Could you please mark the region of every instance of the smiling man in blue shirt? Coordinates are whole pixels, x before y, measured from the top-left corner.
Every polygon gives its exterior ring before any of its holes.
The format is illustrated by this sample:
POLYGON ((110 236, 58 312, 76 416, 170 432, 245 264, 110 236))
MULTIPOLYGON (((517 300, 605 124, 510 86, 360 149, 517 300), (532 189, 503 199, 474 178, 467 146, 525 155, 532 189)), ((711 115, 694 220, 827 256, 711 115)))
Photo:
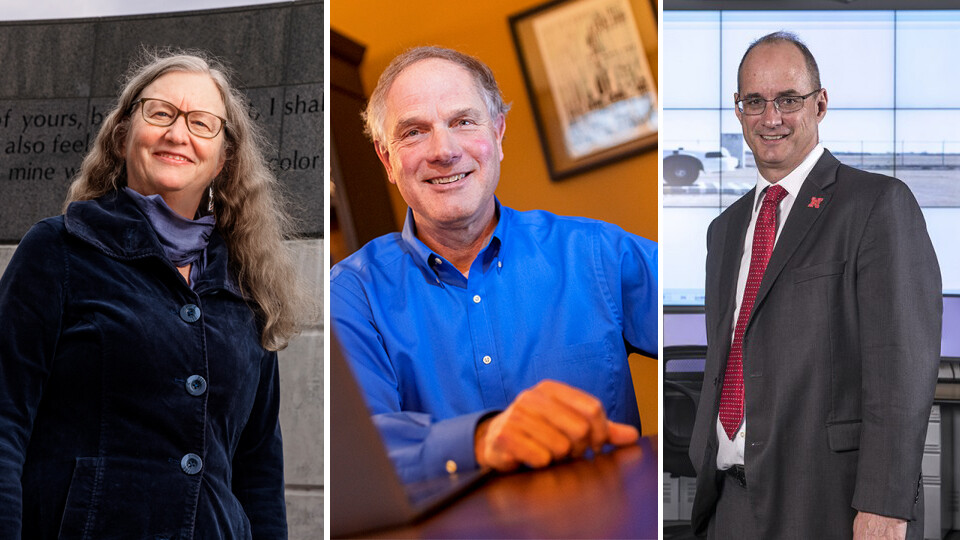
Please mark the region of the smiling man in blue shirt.
POLYGON ((421 47, 398 56, 382 74, 365 113, 366 126, 389 177, 409 206, 403 231, 378 238, 332 269, 330 291, 331 321, 364 392, 373 418, 402 479, 413 480, 484 465, 504 472, 522 466, 539 467, 610 444, 630 444, 638 438, 639 417, 627 362, 628 351, 657 355, 657 244, 609 224, 584 218, 561 217, 542 211, 518 212, 500 204, 494 194, 499 178, 507 107, 489 68, 478 60, 449 49, 421 47))

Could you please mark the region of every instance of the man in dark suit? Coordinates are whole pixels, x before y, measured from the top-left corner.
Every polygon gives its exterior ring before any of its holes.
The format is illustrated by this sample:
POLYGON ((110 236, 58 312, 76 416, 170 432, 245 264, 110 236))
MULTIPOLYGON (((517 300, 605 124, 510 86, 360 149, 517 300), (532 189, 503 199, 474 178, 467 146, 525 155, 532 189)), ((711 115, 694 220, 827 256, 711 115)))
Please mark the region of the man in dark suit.
POLYGON ((720 215, 709 227, 706 272, 706 320, 709 345, 702 392, 690 454, 699 475, 692 519, 695 531, 716 538, 922 538, 921 460, 939 361, 942 299, 939 269, 919 206, 907 187, 897 179, 860 171, 842 164, 819 144, 818 125, 827 112, 827 92, 821 87, 816 62, 806 47, 792 34, 780 32, 760 38, 745 53, 738 72, 737 115, 758 167, 757 186, 720 215))

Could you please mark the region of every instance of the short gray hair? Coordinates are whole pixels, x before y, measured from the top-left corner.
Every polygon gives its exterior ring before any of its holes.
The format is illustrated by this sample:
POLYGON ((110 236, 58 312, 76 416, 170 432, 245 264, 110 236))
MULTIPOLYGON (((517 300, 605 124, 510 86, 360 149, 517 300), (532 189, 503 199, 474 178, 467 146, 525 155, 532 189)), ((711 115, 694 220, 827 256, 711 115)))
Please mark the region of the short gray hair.
POLYGON ((495 120, 501 115, 506 116, 511 104, 505 103, 492 71, 488 66, 475 57, 450 49, 433 46, 424 46, 410 49, 393 59, 381 75, 364 111, 361 115, 365 125, 365 132, 373 142, 385 142, 386 96, 398 76, 408 67, 420 61, 435 58, 446 60, 466 69, 472 76, 486 104, 491 119, 495 120))
POLYGON ((808 48, 797 35, 791 32, 781 30, 766 35, 752 42, 745 52, 741 59, 738 69, 737 80, 737 93, 740 94, 740 86, 742 69, 746 58, 751 51, 759 45, 781 43, 788 43, 794 45, 800 51, 804 58, 806 65, 807 72, 816 89, 820 89, 821 85, 819 69, 816 60, 808 48))

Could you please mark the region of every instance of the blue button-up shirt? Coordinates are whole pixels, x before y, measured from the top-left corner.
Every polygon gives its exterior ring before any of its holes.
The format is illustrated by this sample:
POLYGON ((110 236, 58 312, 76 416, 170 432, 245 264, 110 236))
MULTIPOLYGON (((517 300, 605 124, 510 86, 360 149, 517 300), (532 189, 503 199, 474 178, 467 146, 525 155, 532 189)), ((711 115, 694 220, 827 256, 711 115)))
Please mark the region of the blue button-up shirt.
POLYGON ((657 356, 657 244, 599 220, 558 216, 542 211, 518 212, 496 203, 499 220, 491 239, 472 264, 467 277, 417 239, 413 215, 409 209, 403 231, 377 238, 332 269, 330 287, 331 322, 364 393, 371 412, 401 478, 411 480, 442 474, 450 460, 461 470, 476 467, 473 444, 475 426, 485 414, 506 408, 520 392, 547 378, 570 384, 599 397, 612 420, 640 425, 627 359, 628 350, 657 356))

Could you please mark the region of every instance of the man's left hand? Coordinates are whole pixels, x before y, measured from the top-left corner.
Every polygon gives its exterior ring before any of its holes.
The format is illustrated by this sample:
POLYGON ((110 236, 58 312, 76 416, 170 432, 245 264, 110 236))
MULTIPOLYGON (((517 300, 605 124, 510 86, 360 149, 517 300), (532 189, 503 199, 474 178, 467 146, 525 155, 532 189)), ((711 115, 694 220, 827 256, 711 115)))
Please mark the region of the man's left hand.
POLYGON ((905 520, 864 512, 858 512, 853 525, 853 540, 877 539, 904 540, 906 536, 907 524, 905 520))
POLYGON ((500 471, 514 470, 522 464, 535 468, 545 467, 554 461, 583 455, 588 447, 598 452, 606 443, 620 446, 635 443, 640 435, 635 427, 610 421, 599 399, 579 389, 557 381, 545 380, 519 394, 506 410, 481 422, 476 428, 474 446, 477 464, 500 471))

